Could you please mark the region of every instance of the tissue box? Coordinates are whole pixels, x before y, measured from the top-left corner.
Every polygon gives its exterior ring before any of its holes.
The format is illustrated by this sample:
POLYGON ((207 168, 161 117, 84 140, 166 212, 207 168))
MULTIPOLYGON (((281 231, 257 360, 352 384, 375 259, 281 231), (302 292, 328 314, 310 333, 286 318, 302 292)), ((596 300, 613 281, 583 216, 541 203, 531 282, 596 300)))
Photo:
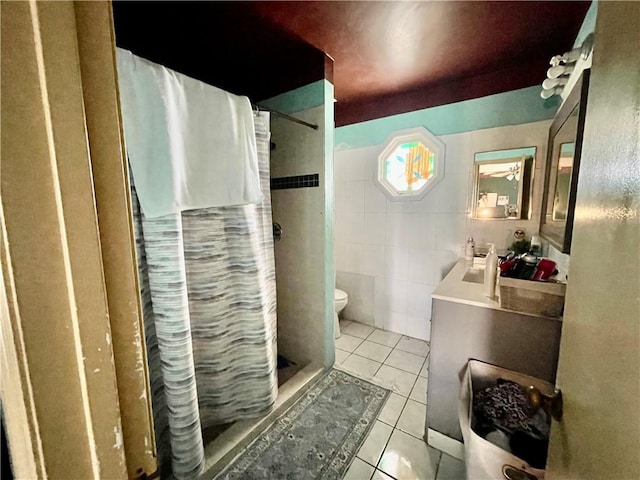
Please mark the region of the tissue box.
POLYGON ((500 276, 498 280, 499 286, 499 295, 500 307, 518 312, 553 317, 561 317, 563 312, 566 284, 557 282, 545 282, 524 280, 500 276))

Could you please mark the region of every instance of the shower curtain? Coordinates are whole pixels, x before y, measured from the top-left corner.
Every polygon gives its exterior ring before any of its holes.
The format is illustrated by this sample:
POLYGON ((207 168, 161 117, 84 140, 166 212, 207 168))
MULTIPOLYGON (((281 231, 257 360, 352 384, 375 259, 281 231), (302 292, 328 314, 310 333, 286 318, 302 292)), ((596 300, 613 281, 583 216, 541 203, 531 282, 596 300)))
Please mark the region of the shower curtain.
POLYGON ((273 408, 277 396, 276 299, 269 173, 269 154, 270 140, 268 113, 262 112, 255 115, 255 125, 261 187, 264 197, 260 204, 200 209, 149 219, 140 211, 132 179, 133 213, 149 368, 157 448, 164 479, 169 468, 177 479, 197 478, 204 470, 203 430, 211 426, 265 415, 273 408))

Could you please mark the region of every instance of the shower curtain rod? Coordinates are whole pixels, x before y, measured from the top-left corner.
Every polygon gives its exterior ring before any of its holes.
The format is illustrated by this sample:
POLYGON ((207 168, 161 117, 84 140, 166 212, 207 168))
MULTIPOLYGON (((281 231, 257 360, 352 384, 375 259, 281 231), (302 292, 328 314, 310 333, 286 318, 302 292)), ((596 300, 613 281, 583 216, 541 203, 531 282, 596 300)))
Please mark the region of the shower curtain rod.
POLYGON ((277 116, 296 123, 306 126, 315 130, 318 130, 318 125, 310 123, 289 115, 263 106, 258 104, 252 104, 258 111, 260 110, 267 111, 277 116))

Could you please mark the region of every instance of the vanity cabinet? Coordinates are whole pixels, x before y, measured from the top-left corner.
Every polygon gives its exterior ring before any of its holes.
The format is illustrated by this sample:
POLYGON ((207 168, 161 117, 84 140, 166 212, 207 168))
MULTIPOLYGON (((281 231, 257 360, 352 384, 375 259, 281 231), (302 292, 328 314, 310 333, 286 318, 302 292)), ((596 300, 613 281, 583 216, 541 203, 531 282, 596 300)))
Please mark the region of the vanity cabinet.
POLYGON ((442 435, 449 437, 445 442, 463 441, 458 418, 458 400, 461 379, 469 359, 475 359, 529 375, 555 384, 562 323, 561 318, 522 314, 502 309, 498 301, 483 297, 483 284, 461 281, 469 267, 464 260, 460 260, 439 286, 433 291, 427 405, 426 436, 429 443, 440 448, 444 447, 438 440, 443 441, 442 435))

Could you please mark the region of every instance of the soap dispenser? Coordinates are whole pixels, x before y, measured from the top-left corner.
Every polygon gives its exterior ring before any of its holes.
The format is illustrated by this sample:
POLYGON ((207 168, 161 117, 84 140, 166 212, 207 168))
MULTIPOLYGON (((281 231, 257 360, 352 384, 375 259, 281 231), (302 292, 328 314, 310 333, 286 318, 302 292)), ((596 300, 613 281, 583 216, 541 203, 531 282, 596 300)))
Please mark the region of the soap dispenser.
POLYGON ((497 276, 498 261, 498 257, 493 243, 488 243, 489 250, 485 260, 484 290, 484 296, 494 299, 495 295, 495 292, 497 276))

